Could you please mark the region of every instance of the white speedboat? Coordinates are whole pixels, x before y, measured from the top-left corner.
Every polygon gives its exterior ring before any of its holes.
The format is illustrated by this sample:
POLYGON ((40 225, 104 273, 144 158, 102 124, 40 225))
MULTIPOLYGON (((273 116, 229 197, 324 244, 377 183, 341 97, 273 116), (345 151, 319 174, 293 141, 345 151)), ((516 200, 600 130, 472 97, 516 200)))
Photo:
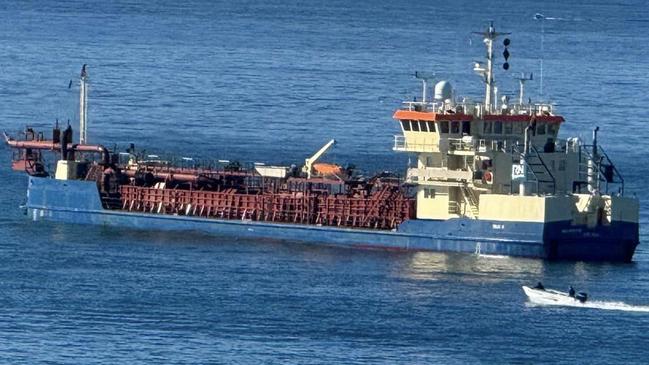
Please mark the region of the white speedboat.
POLYGON ((557 306, 585 308, 634 312, 649 312, 649 306, 627 304, 623 302, 599 301, 588 300, 587 294, 582 292, 576 293, 574 297, 565 292, 545 288, 522 286, 523 290, 528 297, 531 304, 541 306, 557 306))
POLYGON ((572 296, 568 293, 551 289, 539 288, 534 288, 526 286, 521 287, 531 302, 544 305, 554 305, 571 306, 577 304, 583 304, 587 301, 588 297, 586 293, 580 292, 572 296))

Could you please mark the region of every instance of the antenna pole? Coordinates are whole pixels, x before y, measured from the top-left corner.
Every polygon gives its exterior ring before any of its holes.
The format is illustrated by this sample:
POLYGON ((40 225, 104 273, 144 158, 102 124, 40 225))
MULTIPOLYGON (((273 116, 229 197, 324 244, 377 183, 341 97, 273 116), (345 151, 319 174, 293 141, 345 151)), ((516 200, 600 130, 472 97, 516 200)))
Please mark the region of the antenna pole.
POLYGON ((523 106, 524 90, 524 85, 526 81, 529 81, 533 79, 533 73, 528 76, 525 75, 525 73, 520 73, 522 74, 518 77, 515 78, 520 81, 519 82, 519 104, 523 106))
POLYGON ((541 21, 542 32, 541 43, 541 48, 540 69, 540 82, 539 80, 540 86, 540 95, 543 96, 543 68, 544 48, 544 18, 542 18, 541 21))
POLYGON ((422 106, 425 108, 427 96, 427 91, 429 82, 434 80, 435 74, 433 73, 415 72, 415 77, 422 80, 422 106))
POLYGON ((80 108, 79 112, 80 124, 80 144, 86 144, 87 140, 87 102, 88 90, 87 85, 88 77, 86 69, 87 65, 84 64, 81 71, 80 80, 80 108))
POLYGON ((540 21, 541 25, 541 34, 540 55, 539 59, 540 67, 540 76, 539 89, 539 93, 542 98, 543 94, 543 70, 544 48, 544 25, 546 18, 543 14, 539 13, 534 14, 534 19, 540 21))
POLYGON ((426 98, 427 84, 426 79, 422 79, 422 103, 425 104, 426 102, 426 98))
POLYGON ((487 64, 486 85, 485 102, 485 106, 487 113, 492 113, 492 100, 494 79, 493 76, 493 41, 496 36, 492 21, 485 35, 484 41, 486 45, 487 49, 487 64))

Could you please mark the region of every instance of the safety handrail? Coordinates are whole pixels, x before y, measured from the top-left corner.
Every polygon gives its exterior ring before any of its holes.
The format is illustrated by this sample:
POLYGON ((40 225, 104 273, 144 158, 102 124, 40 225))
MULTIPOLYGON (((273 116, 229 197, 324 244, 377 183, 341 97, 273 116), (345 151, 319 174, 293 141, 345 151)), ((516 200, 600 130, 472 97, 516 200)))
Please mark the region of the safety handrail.
MULTIPOLYGON (((610 183, 615 184, 619 184, 620 188, 619 189, 620 195, 624 195, 624 178, 603 148, 598 145, 596 151, 600 158, 600 161, 597 161, 598 168, 597 169, 597 179, 606 183, 605 191, 607 194, 609 190, 609 181, 607 180, 603 170, 603 162, 612 168, 614 174, 614 178, 610 183), (618 181, 615 181, 615 177, 617 177, 618 181)), ((587 159, 593 159, 593 145, 583 145, 583 150, 586 154, 587 159)))
MULTIPOLYGON (((523 161, 525 165, 527 174, 531 174, 536 185, 536 194, 541 196, 540 187, 540 183, 551 184, 552 188, 552 194, 556 194, 556 180, 543 160, 537 150, 534 146, 530 146, 535 155, 528 154, 523 161), (542 180, 536 173, 530 164, 529 165, 528 157, 535 157, 540 161, 545 173, 547 173, 551 180, 542 180)), ((516 156, 520 156, 522 154, 519 149, 517 144, 513 144, 511 147, 512 151, 512 159, 516 156)), ((502 152, 507 152, 504 148, 502 152)))

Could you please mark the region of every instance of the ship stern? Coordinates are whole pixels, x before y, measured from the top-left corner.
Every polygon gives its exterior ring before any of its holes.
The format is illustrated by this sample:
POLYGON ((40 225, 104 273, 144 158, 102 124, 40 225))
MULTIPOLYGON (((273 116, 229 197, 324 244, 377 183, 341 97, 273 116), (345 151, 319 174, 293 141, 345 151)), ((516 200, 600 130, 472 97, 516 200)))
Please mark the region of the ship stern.
POLYGON ((575 209, 571 220, 550 222, 546 223, 544 230, 544 243, 547 258, 555 260, 577 260, 623 262, 631 262, 639 241, 639 203, 637 198, 618 196, 576 195, 575 209))

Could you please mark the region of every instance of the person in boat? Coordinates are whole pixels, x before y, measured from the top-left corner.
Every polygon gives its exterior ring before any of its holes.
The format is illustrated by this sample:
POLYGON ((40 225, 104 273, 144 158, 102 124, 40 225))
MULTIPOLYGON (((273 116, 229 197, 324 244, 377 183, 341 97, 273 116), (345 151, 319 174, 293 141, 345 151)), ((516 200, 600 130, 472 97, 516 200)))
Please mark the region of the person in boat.
POLYGON ((574 298, 575 296, 575 289, 571 286, 569 286, 568 296, 569 294, 569 296, 574 298))
POLYGON ((542 283, 542 282, 539 281, 534 288, 535 289, 541 290, 545 290, 545 288, 542 283))

